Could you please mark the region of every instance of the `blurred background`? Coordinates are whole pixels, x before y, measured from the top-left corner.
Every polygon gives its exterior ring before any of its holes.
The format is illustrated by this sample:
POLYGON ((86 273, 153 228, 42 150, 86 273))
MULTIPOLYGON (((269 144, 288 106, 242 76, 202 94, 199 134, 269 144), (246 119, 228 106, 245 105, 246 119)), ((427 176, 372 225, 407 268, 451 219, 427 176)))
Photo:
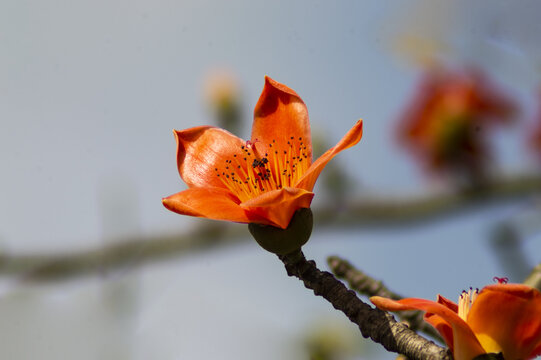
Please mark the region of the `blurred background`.
MULTIPOLYGON (((526 0, 518 6, 503 0, 436 2, 430 0, 373 2, 277 1, 118 1, 1 1, 0 6, 0 195, 0 359, 389 359, 395 356, 364 340, 358 330, 321 298, 317 298, 296 279, 288 278, 280 261, 248 238, 245 224, 227 226, 232 241, 214 245, 213 222, 180 216, 164 209, 160 199, 186 188, 177 174, 173 130, 205 124, 224 126, 244 138, 249 138, 253 109, 267 75, 295 90, 307 104, 314 138, 322 144, 320 151, 334 145, 359 118, 364 118, 364 137, 357 146, 340 154, 318 183, 314 207, 341 207, 339 199, 405 199, 453 190, 448 174, 431 175, 397 140, 397 124, 414 96, 421 76, 433 66, 476 67, 518 104, 514 123, 490 131, 491 172, 495 177, 538 172, 541 148, 537 154, 527 145, 541 118, 536 120, 541 76, 541 48, 538 43, 540 3, 526 0), (195 244, 166 257, 153 255, 152 242, 200 232, 208 228, 201 248, 195 235, 189 239, 195 244), (91 252, 93 262, 83 274, 49 264, 43 269, 36 260, 53 256, 74 256, 91 252), (100 250, 138 240, 118 266, 100 258, 100 250), (40 276, 42 270, 55 276, 40 276)), ((434 299, 438 292, 454 300, 463 288, 484 286, 500 275, 519 283, 541 259, 540 203, 533 192, 519 199, 470 208, 412 226, 360 222, 346 227, 316 220, 313 235, 303 252, 325 269, 328 255, 340 255, 403 295, 434 299)))

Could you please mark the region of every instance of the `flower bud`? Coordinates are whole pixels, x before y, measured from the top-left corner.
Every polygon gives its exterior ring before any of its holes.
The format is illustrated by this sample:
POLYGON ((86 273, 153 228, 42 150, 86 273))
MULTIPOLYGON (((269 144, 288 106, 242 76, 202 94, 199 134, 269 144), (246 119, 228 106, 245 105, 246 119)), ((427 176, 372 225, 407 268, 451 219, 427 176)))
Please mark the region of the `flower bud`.
POLYGON ((287 228, 283 229, 273 226, 250 223, 248 226, 250 232, 260 246, 270 252, 280 255, 285 255, 300 249, 306 243, 310 237, 313 225, 313 215, 310 208, 301 208, 295 212, 287 228))

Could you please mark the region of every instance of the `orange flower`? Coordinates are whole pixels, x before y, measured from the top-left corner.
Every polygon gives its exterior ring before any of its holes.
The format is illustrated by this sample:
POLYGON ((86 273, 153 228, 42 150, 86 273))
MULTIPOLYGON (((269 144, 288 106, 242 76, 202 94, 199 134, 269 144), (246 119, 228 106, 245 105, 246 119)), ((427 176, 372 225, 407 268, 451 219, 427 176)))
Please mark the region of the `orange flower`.
POLYGON ((400 141, 422 160, 430 170, 438 170, 453 167, 471 168, 479 167, 483 159, 488 156, 488 148, 484 140, 487 126, 507 122, 516 111, 516 105, 506 96, 497 90, 479 70, 451 71, 440 68, 436 68, 426 73, 423 79, 413 102, 406 110, 399 128, 399 135, 400 141))
POLYGON ((165 207, 179 214, 245 223, 257 223, 286 229, 295 211, 301 208, 309 208, 314 194, 312 190, 319 175, 325 166, 337 153, 358 143, 362 136, 362 120, 358 121, 339 143, 312 163, 312 147, 307 108, 302 100, 292 89, 265 76, 265 85, 255 109, 251 140, 245 141, 222 129, 209 126, 202 126, 174 132, 177 140, 177 161, 180 177, 188 184, 188 189, 163 199, 165 207))
POLYGON ((421 310, 426 311, 425 320, 437 329, 453 353, 455 360, 470 360, 482 354, 502 352, 505 360, 530 359, 541 354, 541 292, 534 288, 520 284, 505 284, 501 283, 487 286, 480 291, 471 289, 460 296, 459 305, 439 295, 437 302, 414 298, 409 298, 396 301, 376 296, 369 299, 379 308, 391 311, 414 310, 421 310))

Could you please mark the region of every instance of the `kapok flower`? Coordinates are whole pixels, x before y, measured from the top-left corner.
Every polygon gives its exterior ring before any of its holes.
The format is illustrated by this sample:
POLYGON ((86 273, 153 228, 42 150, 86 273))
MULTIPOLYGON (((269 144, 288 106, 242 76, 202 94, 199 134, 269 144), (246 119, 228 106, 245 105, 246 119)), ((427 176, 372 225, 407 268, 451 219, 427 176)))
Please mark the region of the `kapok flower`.
POLYGON ((453 353, 455 360, 470 360, 482 354, 501 352, 505 360, 530 359, 541 354, 541 292, 536 289, 526 285, 501 283, 484 287, 481 291, 475 290, 464 291, 460 296, 458 305, 438 294, 437 302, 414 298, 408 298, 397 301, 376 296, 369 299, 379 308, 387 311, 419 310, 426 311, 425 320, 433 326, 441 335, 453 353))
POLYGON ((307 109, 301 98, 292 89, 265 76, 265 85, 255 109, 251 140, 245 141, 223 129, 210 126, 201 126, 174 132, 177 142, 177 164, 180 175, 189 188, 162 200, 167 209, 185 215, 237 222, 261 224, 286 229, 294 213, 301 208, 309 208, 314 195, 312 191, 319 175, 325 166, 337 153, 358 143, 362 136, 362 120, 358 121, 341 140, 313 163, 310 127, 307 109))
POLYGON ((427 72, 422 80, 414 99, 404 113, 398 131, 399 140, 426 164, 428 169, 434 171, 453 168, 464 168, 470 171, 480 169, 483 161, 490 153, 485 141, 487 127, 495 124, 508 122, 516 111, 517 107, 513 101, 501 92, 478 70, 452 71, 437 67, 427 72))

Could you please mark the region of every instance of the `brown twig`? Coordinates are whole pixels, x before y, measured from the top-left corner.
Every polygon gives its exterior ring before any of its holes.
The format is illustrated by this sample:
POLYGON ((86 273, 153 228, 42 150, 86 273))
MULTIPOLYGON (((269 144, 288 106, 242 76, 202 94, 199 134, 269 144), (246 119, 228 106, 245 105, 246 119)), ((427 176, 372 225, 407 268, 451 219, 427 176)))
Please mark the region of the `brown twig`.
MULTIPOLYGON (((327 258, 327 262, 332 272, 340 279, 346 280, 351 288, 361 294, 368 296, 379 296, 399 300, 404 297, 393 292, 386 287, 383 282, 375 279, 357 269, 347 261, 336 256, 331 256, 327 258)), ((404 321, 407 322, 410 328, 414 331, 420 331, 440 341, 443 341, 438 332, 423 320, 424 312, 418 311, 403 311, 395 313, 404 321)))
MULTIPOLYGON (((30 281, 49 281, 90 274, 101 274, 121 268, 137 266, 150 262, 251 240, 245 228, 231 224, 200 221, 204 225, 194 231, 166 236, 132 237, 115 241, 106 241, 107 245, 74 252, 29 255, 0 252, 0 275, 15 275, 30 281)), ((517 175, 507 178, 498 178, 489 183, 481 190, 471 191, 465 190, 452 192, 413 196, 404 199, 375 197, 368 199, 363 197, 339 207, 333 206, 313 209, 314 217, 318 227, 329 226, 401 226, 416 222, 433 220, 438 217, 455 213, 461 213, 478 206, 529 196, 541 192, 541 174, 517 175)))
POLYGON ((354 200, 341 207, 342 211, 338 211, 334 208, 323 208, 313 214, 318 224, 325 223, 332 221, 334 225, 370 226, 375 227, 384 226, 397 226, 410 225, 414 223, 432 221, 441 217, 456 214, 462 214, 466 211, 493 204, 497 202, 502 203, 509 200, 526 197, 541 193, 541 174, 528 174, 505 177, 501 176, 487 181, 482 187, 455 189, 447 192, 431 193, 426 193, 400 198, 393 196, 386 198, 377 195, 354 200))
POLYGON ((12 255, 0 252, 0 275, 17 275, 22 281, 33 282, 58 281, 78 276, 91 275, 103 276, 111 272, 138 267, 149 262, 200 252, 213 248, 228 246, 241 242, 245 242, 250 236, 245 226, 232 226, 226 223, 207 221, 202 221, 202 226, 184 235, 168 235, 164 236, 131 238, 131 240, 118 240, 102 247, 76 252, 67 252, 63 254, 12 255))
POLYGON ((337 279, 330 273, 319 270, 314 261, 307 261, 302 252, 298 252, 278 257, 284 264, 289 276, 294 276, 302 280, 305 286, 313 291, 315 295, 322 296, 338 310, 342 311, 353 323, 357 324, 363 336, 383 345, 389 351, 403 354, 412 360, 429 360, 443 359, 448 360, 452 359, 450 353, 445 349, 418 335, 402 323, 397 323, 391 314, 373 308, 359 299, 354 291, 347 289, 344 284, 337 279))

